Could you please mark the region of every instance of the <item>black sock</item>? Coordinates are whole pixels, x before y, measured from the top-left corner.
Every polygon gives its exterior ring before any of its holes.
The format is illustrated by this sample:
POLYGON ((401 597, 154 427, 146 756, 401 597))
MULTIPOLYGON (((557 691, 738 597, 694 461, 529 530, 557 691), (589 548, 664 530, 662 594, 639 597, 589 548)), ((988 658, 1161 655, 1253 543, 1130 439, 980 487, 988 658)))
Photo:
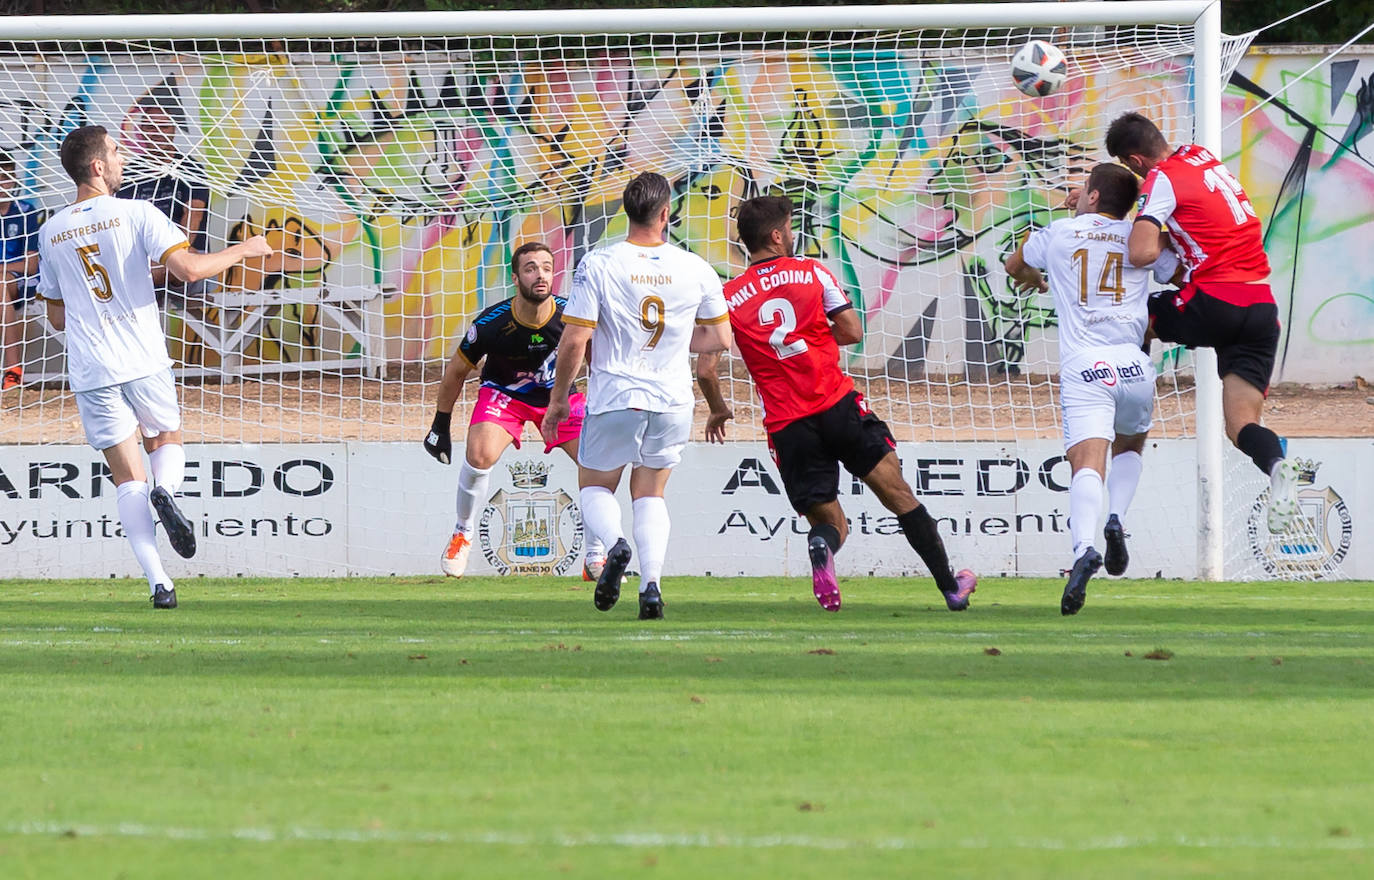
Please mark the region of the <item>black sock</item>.
POLYGON ((957 591, 958 587, 953 575, 942 539, 939 535, 935 521, 931 517, 923 505, 896 517, 911 547, 915 550, 932 574, 941 592, 947 594, 957 591))
POLYGON ((1266 476, 1270 475, 1275 462, 1284 458, 1282 446, 1278 436, 1271 430, 1257 423, 1250 423, 1241 428, 1237 436, 1236 447, 1250 457, 1255 464, 1266 476))
POLYGON ((808 533, 808 543, 811 538, 818 537, 823 538, 833 554, 837 553, 841 545, 841 539, 838 529, 827 523, 820 523, 822 524, 813 525, 808 533))

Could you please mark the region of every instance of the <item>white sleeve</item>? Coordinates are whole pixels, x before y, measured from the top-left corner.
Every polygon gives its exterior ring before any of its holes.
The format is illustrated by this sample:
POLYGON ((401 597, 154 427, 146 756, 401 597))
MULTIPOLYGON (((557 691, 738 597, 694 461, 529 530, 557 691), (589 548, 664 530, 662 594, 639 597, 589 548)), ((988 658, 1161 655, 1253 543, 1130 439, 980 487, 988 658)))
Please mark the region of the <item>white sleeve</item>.
POLYGON ((824 313, 828 316, 853 305, 842 289, 833 274, 822 264, 818 262, 813 263, 816 272, 816 276, 822 287, 822 301, 824 313))
POLYGON ((1161 251, 1160 255, 1151 267, 1154 277, 1158 282, 1167 284, 1171 281, 1180 263, 1178 255, 1172 249, 1166 248, 1161 251))
POLYGON ((1156 168, 1150 172, 1145 179, 1138 205, 1137 219, 1148 218, 1154 220, 1162 229, 1178 205, 1170 179, 1156 168))
POLYGON ((702 290, 702 297, 696 312, 696 324, 711 324, 722 323, 728 320, 728 313, 723 294, 722 282, 714 270, 702 260, 701 264, 702 290))
POLYGON ((601 259, 593 252, 584 257, 575 269, 567 302, 564 308, 563 319, 565 323, 587 327, 596 327, 599 314, 599 303, 594 279, 596 265, 601 259))
POLYGON ((39 258, 37 294, 45 300, 61 301, 63 298, 62 293, 57 277, 56 267, 48 257, 46 253, 46 249, 40 242, 39 253, 39 258))
POLYGON ((150 202, 138 200, 125 200, 125 204, 131 207, 136 213, 140 241, 149 257, 160 263, 165 263, 166 258, 177 249, 190 246, 184 232, 150 202))
POLYGON ((1039 269, 1048 269, 1048 248, 1050 236, 1052 226, 1038 228, 1031 232, 1022 247, 1022 255, 1025 262, 1032 267, 1039 269))

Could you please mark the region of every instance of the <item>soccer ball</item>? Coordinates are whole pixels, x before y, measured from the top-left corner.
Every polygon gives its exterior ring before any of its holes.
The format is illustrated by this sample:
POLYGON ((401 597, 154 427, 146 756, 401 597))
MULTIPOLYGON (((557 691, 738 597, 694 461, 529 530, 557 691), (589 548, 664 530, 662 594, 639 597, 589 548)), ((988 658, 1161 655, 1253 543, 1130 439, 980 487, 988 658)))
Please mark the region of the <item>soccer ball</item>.
POLYGON ((1068 67, 1066 55, 1051 43, 1041 40, 1030 40, 1014 56, 1011 63, 1011 72, 1016 87, 1028 97, 1041 97, 1048 96, 1061 87, 1068 75, 1068 67))

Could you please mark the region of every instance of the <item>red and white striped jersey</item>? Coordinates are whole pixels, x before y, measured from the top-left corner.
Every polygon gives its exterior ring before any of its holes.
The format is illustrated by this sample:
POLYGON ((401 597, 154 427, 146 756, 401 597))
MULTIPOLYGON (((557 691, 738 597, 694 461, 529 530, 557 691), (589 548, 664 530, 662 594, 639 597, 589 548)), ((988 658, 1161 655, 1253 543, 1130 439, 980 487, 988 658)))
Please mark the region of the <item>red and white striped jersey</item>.
POLYGON ((1208 282, 1263 282, 1270 274, 1270 266, 1263 248, 1261 224, 1254 208, 1239 182, 1214 155, 1201 146, 1191 144, 1181 147, 1147 174, 1142 187, 1137 218, 1150 218, 1169 231, 1173 245, 1189 270, 1189 280, 1204 285, 1208 282))

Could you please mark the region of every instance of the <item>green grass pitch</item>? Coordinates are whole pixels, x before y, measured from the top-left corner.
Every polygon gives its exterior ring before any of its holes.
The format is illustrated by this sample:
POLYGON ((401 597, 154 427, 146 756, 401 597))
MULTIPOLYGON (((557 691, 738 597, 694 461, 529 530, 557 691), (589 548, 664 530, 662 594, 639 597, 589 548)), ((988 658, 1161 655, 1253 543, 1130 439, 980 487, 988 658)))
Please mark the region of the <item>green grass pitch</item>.
POLYGON ((806 579, 668 579, 664 622, 639 623, 632 588, 611 613, 595 612, 588 587, 573 579, 400 579, 183 580, 177 611, 152 611, 142 582, 0 581, 0 876, 13 877, 817 877, 1329 877, 1374 875, 1374 583, 1209 584, 1097 579, 1078 618, 1058 615, 1061 581, 984 579, 967 614, 949 614, 927 580, 843 578, 844 611, 827 615, 814 604, 806 579))

